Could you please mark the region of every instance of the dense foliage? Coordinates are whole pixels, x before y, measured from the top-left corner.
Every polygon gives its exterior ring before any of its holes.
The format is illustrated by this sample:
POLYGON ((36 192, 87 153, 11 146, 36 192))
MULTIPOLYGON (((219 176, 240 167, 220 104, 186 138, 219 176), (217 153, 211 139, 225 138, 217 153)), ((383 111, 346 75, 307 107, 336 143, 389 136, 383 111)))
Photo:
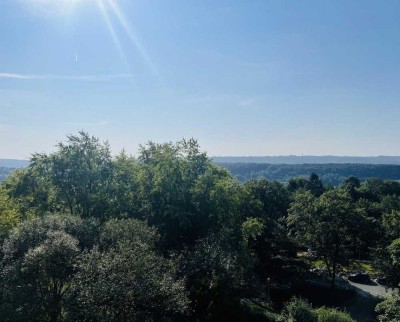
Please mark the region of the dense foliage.
POLYGON ((253 179, 263 179, 274 180, 286 183, 291 179, 295 177, 309 177, 311 173, 316 173, 326 185, 331 184, 338 187, 344 180, 350 176, 354 176, 358 178, 363 182, 370 178, 379 178, 383 180, 400 180, 400 165, 396 164, 362 164, 354 163, 342 164, 333 162, 326 164, 311 164, 307 163, 295 164, 278 164, 258 163, 218 162, 219 165, 228 169, 239 181, 244 182, 253 179))
POLYGON ((323 307, 315 309, 306 301, 298 298, 294 298, 285 305, 282 316, 285 321, 294 322, 355 322, 355 320, 351 318, 351 316, 345 312, 343 312, 330 308, 323 307))
POLYGON ((0 167, 0 182, 4 181, 9 176, 13 170, 13 168, 4 167, 0 167))
MULTIPOLYGON (((2 184, 0 190, 0 264, 0 316, 3 321, 256 321, 353 321, 348 314, 329 307, 313 307, 305 301, 293 299, 281 310, 284 302, 309 280, 324 279, 309 272, 313 260, 321 260, 327 270, 330 284, 334 288, 338 273, 357 260, 375 261, 375 269, 385 275, 389 286, 397 287, 400 280, 400 233, 400 186, 399 182, 370 179, 362 183, 355 177, 347 178, 339 187, 325 186, 316 173, 306 178, 292 178, 287 184, 266 180, 251 180, 242 184, 222 168, 214 164, 193 140, 161 144, 151 142, 141 146, 137 159, 122 152, 113 158, 108 144, 83 132, 67 137, 67 142, 58 144, 55 153, 33 155, 28 167, 13 172, 2 184), (277 295, 279 290, 287 290, 285 296, 277 295), (303 256, 307 248, 311 256, 303 256)), ((378 307, 379 316, 394 314, 393 300, 387 300, 378 307)))

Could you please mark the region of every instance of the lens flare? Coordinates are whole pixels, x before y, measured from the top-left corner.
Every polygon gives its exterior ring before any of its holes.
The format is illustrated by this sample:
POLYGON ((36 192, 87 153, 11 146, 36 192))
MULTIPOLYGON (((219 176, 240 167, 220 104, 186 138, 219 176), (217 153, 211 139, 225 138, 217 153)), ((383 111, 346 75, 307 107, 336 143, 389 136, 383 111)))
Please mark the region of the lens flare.
POLYGON ((127 60, 121 44, 116 33, 108 13, 106 9, 102 0, 97 0, 97 4, 100 11, 107 26, 109 32, 119 54, 124 63, 127 63, 127 60))
POLYGON ((153 62, 142 44, 139 40, 132 28, 129 24, 122 11, 118 5, 114 0, 106 0, 113 13, 114 13, 122 27, 140 54, 159 81, 161 78, 157 68, 153 62))

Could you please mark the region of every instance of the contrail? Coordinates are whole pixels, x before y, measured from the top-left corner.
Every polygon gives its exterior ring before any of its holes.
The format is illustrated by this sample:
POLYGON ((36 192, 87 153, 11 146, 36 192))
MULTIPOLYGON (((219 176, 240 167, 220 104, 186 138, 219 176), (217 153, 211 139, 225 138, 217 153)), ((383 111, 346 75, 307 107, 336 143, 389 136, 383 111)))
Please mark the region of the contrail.
POLYGON ((27 80, 36 79, 40 79, 39 76, 40 75, 26 75, 22 74, 6 73, 0 73, 0 78, 13 79, 27 80))

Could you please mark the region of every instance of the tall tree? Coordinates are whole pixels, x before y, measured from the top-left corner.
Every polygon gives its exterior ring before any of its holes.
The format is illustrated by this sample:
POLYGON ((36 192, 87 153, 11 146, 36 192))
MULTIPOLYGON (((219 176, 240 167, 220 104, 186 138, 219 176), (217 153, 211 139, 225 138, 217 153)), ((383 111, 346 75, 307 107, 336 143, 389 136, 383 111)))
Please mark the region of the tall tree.
POLYGON ((18 321, 27 319, 31 321, 58 321, 62 319, 65 296, 71 285, 71 280, 76 268, 77 259, 83 247, 79 240, 79 235, 85 235, 83 223, 79 218, 56 216, 51 216, 24 222, 15 229, 4 243, 3 248, 4 256, 1 265, 2 288, 1 315, 5 320, 18 321))
POLYGON ((82 131, 77 135, 73 135, 67 136, 67 142, 57 144, 57 151, 51 154, 34 154, 31 159, 30 168, 35 173, 37 177, 46 179, 53 185, 57 200, 60 203, 71 213, 85 217, 97 216, 98 217, 106 217, 110 211, 110 201, 114 198, 111 194, 111 187, 113 176, 112 158, 108 142, 102 143, 95 137, 91 137, 88 133, 82 131))
POLYGON ((142 146, 139 157, 138 176, 139 188, 141 199, 141 206, 140 210, 141 218, 148 220, 149 224, 157 227, 164 241, 164 248, 169 249, 177 249, 195 243, 197 239, 202 238, 211 232, 226 228, 231 229, 234 224, 240 231, 240 196, 243 189, 236 180, 231 177, 228 172, 212 164, 205 153, 200 152, 198 144, 195 140, 183 141, 177 143, 157 144, 149 142, 146 146, 142 146))
POLYGON ((127 220, 112 220, 106 223, 101 232, 100 245, 81 257, 78 265, 79 269, 72 282, 70 319, 74 320, 115 321, 165 321, 176 320, 185 316, 189 304, 183 279, 179 279, 176 275, 176 267, 173 261, 165 258, 158 254, 154 246, 158 239, 158 235, 154 228, 150 228, 143 222, 132 219, 127 220))
POLYGON ((338 190, 331 190, 323 194, 320 198, 316 198, 309 192, 297 194, 294 201, 289 210, 289 215, 287 220, 290 232, 297 240, 301 245, 312 248, 316 253, 324 262, 332 281, 332 287, 335 283, 335 278, 340 264, 344 264, 351 256, 351 251, 354 247, 358 230, 357 228, 364 219, 351 202, 350 196, 338 190))

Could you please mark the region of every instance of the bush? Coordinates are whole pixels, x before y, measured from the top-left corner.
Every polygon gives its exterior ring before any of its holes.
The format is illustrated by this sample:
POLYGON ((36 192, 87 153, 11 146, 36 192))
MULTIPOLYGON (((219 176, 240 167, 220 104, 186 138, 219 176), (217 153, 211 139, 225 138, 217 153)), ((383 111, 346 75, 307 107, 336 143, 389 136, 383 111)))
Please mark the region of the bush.
POLYGON ((289 322, 317 322, 317 317, 315 313, 310 304, 306 301, 302 299, 297 298, 293 298, 290 302, 286 303, 282 314, 285 320, 289 322))
POLYGON ((323 307, 316 310, 315 311, 317 315, 317 321, 320 322, 354 322, 356 321, 352 319, 350 315, 345 312, 343 312, 330 308, 323 307))
POLYGON ((293 322, 355 322, 350 315, 344 312, 331 308, 322 307, 317 309, 313 309, 311 305, 305 300, 297 298, 293 298, 290 302, 286 303, 286 304, 282 313, 282 321, 293 322))
POLYGON ((397 294, 387 298, 376 306, 376 312, 378 313, 378 317, 379 321, 384 322, 388 322, 399 321, 400 319, 400 295, 398 294, 397 294))

